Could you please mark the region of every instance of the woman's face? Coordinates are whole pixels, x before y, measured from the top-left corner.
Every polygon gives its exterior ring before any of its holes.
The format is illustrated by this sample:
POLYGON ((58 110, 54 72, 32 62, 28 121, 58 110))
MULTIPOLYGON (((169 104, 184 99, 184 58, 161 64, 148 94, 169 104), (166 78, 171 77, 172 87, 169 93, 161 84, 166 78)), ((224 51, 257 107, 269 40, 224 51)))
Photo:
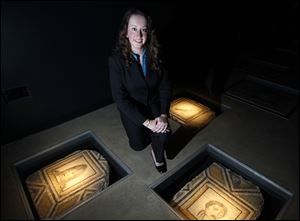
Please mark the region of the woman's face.
POLYGON ((141 50, 145 44, 147 39, 147 22, 144 16, 138 15, 132 15, 129 20, 128 24, 127 37, 131 45, 131 48, 133 52, 141 52, 141 50))

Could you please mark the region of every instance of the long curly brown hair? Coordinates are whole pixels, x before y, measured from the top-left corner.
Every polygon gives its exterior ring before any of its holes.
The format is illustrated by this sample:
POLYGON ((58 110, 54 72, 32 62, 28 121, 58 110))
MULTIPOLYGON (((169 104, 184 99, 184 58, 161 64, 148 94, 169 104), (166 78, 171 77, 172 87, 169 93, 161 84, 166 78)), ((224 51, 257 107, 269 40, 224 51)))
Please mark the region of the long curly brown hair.
POLYGON ((127 35, 128 27, 129 20, 132 15, 140 15, 146 18, 147 24, 147 40, 145 44, 147 50, 150 67, 153 71, 159 71, 160 69, 160 65, 161 61, 159 57, 159 49, 160 45, 159 45, 155 31, 152 26, 152 20, 150 16, 148 16, 143 12, 138 9, 134 8, 127 10, 123 17, 120 28, 118 38, 114 52, 120 52, 123 56, 124 57, 127 68, 132 64, 133 60, 131 53, 132 53, 130 42, 126 36, 127 35))

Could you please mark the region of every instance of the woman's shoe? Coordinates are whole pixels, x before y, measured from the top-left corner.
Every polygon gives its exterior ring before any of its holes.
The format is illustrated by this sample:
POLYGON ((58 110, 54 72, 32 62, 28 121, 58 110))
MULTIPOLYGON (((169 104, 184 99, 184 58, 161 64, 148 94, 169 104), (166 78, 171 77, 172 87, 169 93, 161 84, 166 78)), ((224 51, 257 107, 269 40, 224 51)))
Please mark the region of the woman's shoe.
POLYGON ((167 167, 165 162, 163 165, 159 166, 155 166, 159 173, 163 173, 167 172, 167 167))
POLYGON ((155 166, 159 173, 164 173, 168 170, 167 169, 166 163, 165 158, 164 161, 161 163, 156 162, 156 160, 153 150, 151 150, 151 153, 155 166))

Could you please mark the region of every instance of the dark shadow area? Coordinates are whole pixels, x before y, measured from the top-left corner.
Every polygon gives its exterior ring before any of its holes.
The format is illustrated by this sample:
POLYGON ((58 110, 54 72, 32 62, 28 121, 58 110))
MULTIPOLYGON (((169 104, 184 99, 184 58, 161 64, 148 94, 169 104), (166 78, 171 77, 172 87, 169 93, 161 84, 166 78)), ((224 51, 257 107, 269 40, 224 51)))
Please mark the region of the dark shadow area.
POLYGON ((250 76, 256 77, 274 84, 277 84, 295 91, 298 93, 299 91, 299 80, 298 57, 298 46, 295 46, 295 52, 287 51, 283 49, 276 48, 266 49, 254 49, 244 53, 240 58, 240 62, 236 64, 235 68, 243 72, 245 72, 250 76))
POLYGON ((184 126, 180 126, 171 136, 171 137, 166 147, 165 146, 166 155, 168 159, 174 159, 177 155, 187 144, 200 130, 199 128, 189 127, 184 126))
POLYGON ((236 52, 235 42, 236 38, 232 24, 233 2, 209 1, 200 3, 192 2, 184 3, 180 2, 174 12, 179 16, 174 16, 168 26, 162 32, 163 57, 166 65, 169 71, 169 76, 171 81, 175 87, 183 87, 187 89, 192 89, 204 92, 211 96, 219 96, 228 78, 233 65, 233 59, 236 52))
POLYGON ((228 95, 243 102, 250 104, 263 109, 270 112, 283 117, 287 119, 296 109, 298 105, 299 96, 296 94, 284 88, 277 85, 271 84, 258 78, 248 77, 248 79, 239 83, 225 92, 228 95))
POLYGON ((170 171, 171 175, 158 181, 151 185, 151 187, 162 199, 168 203, 177 192, 188 182, 208 167, 214 162, 220 163, 227 168, 243 177, 259 187, 264 198, 264 207, 258 220, 269 220, 280 219, 290 201, 292 194, 287 191, 283 188, 276 185, 272 182, 255 171, 252 170, 245 165, 229 156, 212 145, 208 144, 203 147, 200 151, 187 159, 180 165, 170 171))
POLYGON ((179 4, 176 9, 176 13, 183 16, 174 17, 163 32, 164 58, 170 73, 170 78, 174 86, 194 90, 220 101, 220 97, 225 90, 250 75, 263 80, 293 89, 298 93, 299 87, 299 70, 298 66, 299 38, 299 0, 294 0, 283 3, 275 3, 251 1, 233 1, 219 2, 215 1, 201 2, 197 7, 196 3, 186 4, 179 4))
POLYGON ((19 183, 20 193, 23 193, 24 204, 25 203, 32 213, 35 219, 39 219, 39 217, 26 184, 25 182, 27 177, 35 172, 48 165, 78 150, 94 150, 100 153, 107 161, 109 165, 110 170, 109 175, 109 184, 107 188, 112 185, 119 180, 131 174, 131 170, 117 157, 111 153, 99 139, 92 133, 88 131, 75 137, 68 140, 62 143, 49 148, 47 151, 40 153, 18 162, 14 164, 17 175, 19 183))

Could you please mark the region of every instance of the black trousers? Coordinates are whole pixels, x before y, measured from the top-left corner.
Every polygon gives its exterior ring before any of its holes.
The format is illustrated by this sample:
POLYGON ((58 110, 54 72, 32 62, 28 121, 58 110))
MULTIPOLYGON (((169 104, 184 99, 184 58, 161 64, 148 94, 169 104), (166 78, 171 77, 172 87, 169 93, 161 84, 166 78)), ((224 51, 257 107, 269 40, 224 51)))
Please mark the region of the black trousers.
MULTIPOLYGON (((164 153, 165 147, 170 137, 171 133, 172 132, 160 133, 155 133, 153 132, 149 129, 142 125, 137 125, 127 117, 127 116, 120 112, 121 119, 127 135, 129 140, 129 144, 131 148, 137 151, 143 150, 144 149, 151 143, 154 154, 157 162, 164 162, 164 153)), ((152 117, 154 117, 153 114, 152 117)), ((148 114, 149 116, 149 111, 148 114)))

